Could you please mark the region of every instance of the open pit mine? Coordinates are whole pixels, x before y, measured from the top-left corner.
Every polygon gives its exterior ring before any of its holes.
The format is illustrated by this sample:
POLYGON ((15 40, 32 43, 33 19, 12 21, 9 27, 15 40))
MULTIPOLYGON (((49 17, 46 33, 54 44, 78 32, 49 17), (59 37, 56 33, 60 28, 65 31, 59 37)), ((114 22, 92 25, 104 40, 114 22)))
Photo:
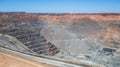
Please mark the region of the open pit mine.
POLYGON ((120 67, 120 14, 112 13, 91 14, 78 14, 64 13, 60 14, 54 13, 36 13, 16 12, 1 12, 0 15, 0 67, 120 67))

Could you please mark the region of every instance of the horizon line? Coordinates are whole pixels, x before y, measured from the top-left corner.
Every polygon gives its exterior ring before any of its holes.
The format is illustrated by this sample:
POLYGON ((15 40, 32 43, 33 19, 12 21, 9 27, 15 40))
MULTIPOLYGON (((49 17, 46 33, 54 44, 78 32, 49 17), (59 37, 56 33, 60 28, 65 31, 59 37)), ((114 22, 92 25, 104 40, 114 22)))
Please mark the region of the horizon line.
POLYGON ((120 14, 120 12, 93 12, 95 13, 91 12, 88 13, 84 12, 86 13, 80 12, 32 12, 20 11, 0 11, 0 13, 22 13, 35 14, 120 14))

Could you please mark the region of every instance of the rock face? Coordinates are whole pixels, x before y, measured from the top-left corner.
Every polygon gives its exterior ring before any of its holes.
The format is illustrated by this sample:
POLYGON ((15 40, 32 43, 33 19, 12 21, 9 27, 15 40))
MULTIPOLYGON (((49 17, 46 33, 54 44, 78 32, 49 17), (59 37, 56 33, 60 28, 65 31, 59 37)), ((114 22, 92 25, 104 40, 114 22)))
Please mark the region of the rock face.
MULTIPOLYGON (((40 44, 42 43, 44 47, 40 46, 37 45, 38 48, 34 49, 29 48, 34 51, 38 49, 45 50, 42 52, 41 50, 40 54, 49 55, 53 55, 56 57, 65 59, 70 61, 70 59, 74 59, 78 61, 80 60, 84 60, 101 64, 105 66, 112 67, 119 67, 120 63, 120 14, 38 14, 30 13, 32 14, 26 13, 0 13, 0 29, 1 29, 0 33, 3 33, 3 28, 5 33, 8 29, 10 30, 19 28, 19 30, 14 32, 19 32, 20 30, 24 30, 24 32, 30 31, 28 33, 28 34, 31 33, 31 35, 24 34, 26 35, 22 38, 28 38, 37 35, 33 33, 39 33, 40 37, 38 35, 35 40, 34 39, 29 41, 28 39, 28 41, 34 45, 28 45, 30 46, 34 46, 39 43, 40 44), (41 40, 38 39, 42 36, 42 41, 44 41, 46 42, 40 42, 41 40)), ((18 40, 27 45, 28 42, 22 42, 25 39, 21 40, 19 39, 19 35, 18 38, 18 40)), ((12 37, 12 34, 8 34, 11 35, 12 37)), ((15 36, 16 38, 18 37, 17 36, 15 36)))
POLYGON ((116 48, 120 48, 120 33, 119 35, 120 31, 120 23, 118 24, 114 24, 108 27, 104 35, 103 40, 109 44, 111 44, 109 45, 116 48))

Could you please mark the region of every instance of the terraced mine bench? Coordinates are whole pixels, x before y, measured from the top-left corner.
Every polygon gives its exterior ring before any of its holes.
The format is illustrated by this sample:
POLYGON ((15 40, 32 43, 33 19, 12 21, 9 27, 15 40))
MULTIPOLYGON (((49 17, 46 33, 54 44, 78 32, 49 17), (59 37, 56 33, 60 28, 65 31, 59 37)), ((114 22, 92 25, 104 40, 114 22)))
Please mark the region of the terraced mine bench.
POLYGON ((26 29, 22 28, 24 29, 9 29, 11 30, 8 29, 4 30, 0 30, 1 33, 2 31, 2 34, 6 34, 14 37, 20 41, 22 43, 28 48, 32 50, 34 52, 38 54, 50 55, 54 55, 58 53, 60 51, 56 48, 58 47, 56 47, 45 39, 44 36, 42 36, 38 30, 36 32, 34 29, 34 31, 30 29, 26 29))

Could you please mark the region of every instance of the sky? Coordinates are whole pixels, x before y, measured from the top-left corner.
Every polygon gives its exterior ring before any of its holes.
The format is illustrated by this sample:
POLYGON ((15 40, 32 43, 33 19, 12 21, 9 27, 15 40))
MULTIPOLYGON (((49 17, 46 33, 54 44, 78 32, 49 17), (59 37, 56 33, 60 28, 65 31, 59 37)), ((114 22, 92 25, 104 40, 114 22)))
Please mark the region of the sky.
POLYGON ((19 12, 23 11, 21 12, 36 13, 120 13, 120 0, 0 0, 0 12, 19 12))

